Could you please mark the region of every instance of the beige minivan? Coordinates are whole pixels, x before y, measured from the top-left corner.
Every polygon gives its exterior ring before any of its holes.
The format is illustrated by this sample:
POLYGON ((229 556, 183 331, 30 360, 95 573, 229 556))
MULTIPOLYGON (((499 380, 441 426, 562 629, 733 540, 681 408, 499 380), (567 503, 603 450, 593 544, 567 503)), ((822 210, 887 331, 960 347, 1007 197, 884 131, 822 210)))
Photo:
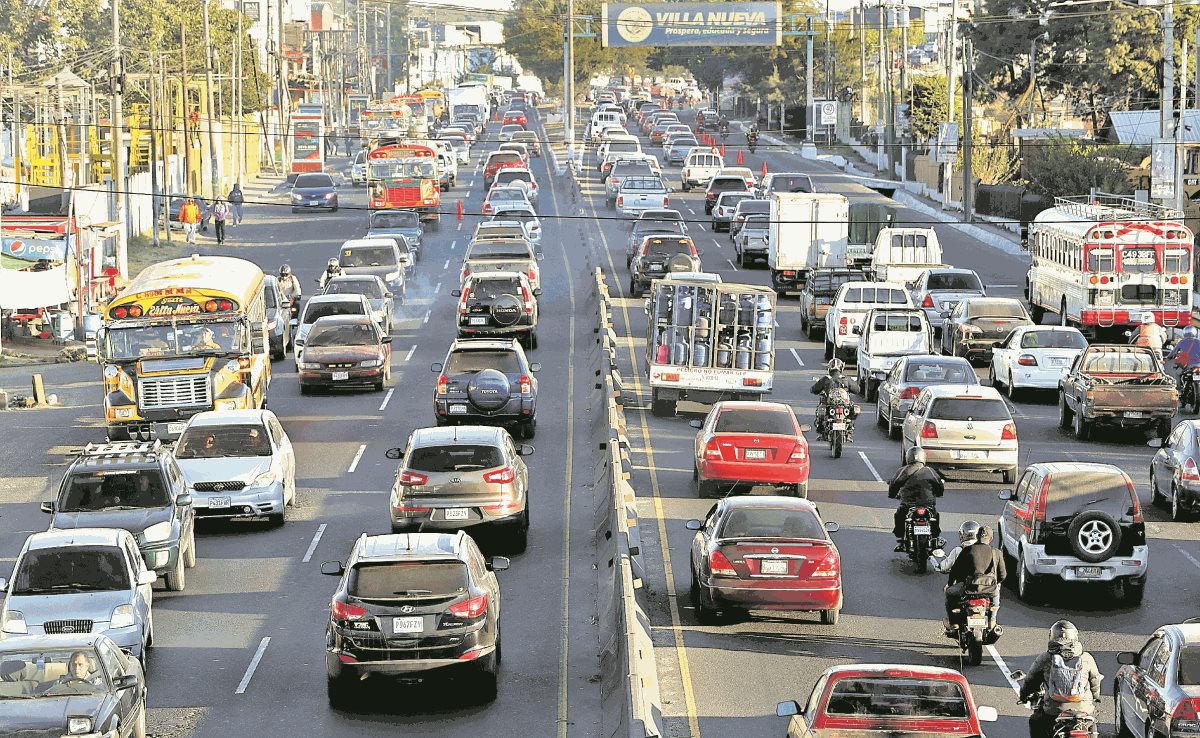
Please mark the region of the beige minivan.
POLYGON ((722 156, 708 148, 698 148, 690 152, 685 159, 681 173, 681 183, 683 191, 688 191, 693 187, 706 187, 711 179, 724 167, 724 161, 722 156))

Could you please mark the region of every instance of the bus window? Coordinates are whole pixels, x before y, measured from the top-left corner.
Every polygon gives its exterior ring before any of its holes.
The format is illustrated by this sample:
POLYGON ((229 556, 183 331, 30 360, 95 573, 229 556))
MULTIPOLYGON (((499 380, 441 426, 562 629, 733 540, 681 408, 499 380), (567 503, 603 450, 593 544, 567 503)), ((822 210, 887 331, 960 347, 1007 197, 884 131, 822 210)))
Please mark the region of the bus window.
POLYGON ((1115 271, 1115 264, 1113 250, 1109 248, 1093 248, 1087 252, 1088 256, 1087 272, 1110 272, 1115 271))
POLYGON ((1168 249, 1164 251, 1163 260, 1163 272, 1168 274, 1187 273, 1190 269, 1190 263, 1188 250, 1184 249, 1168 249))
POLYGON ((1139 302, 1155 302, 1157 295, 1157 288, 1155 285, 1139 284, 1127 284, 1121 287, 1121 298, 1124 303, 1139 302))

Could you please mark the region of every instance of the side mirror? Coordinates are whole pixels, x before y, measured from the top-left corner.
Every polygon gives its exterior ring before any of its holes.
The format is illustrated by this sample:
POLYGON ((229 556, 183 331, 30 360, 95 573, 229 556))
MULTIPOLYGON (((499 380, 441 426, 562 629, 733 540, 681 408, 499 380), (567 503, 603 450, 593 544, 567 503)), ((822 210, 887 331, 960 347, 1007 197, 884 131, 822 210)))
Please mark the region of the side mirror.
POLYGON ((685 527, 687 530, 698 531, 702 529, 703 525, 701 521, 694 519, 690 519, 685 522, 685 527))
POLYGON ((542 261, 544 258, 544 253, 540 252, 537 252, 535 257, 537 261, 542 261))
POLYGON ((8 580, 4 578, 0 578, 0 592, 7 591, 8 585, 8 580))
POLYGON ((1002 489, 997 494, 997 499, 1004 501, 1009 501, 1015 499, 1014 490, 1006 489, 1002 489))
POLYGON ((398 460, 402 458, 404 454, 404 448, 394 447, 385 451, 385 458, 393 460, 398 460))
POLYGON ((779 717, 789 717, 803 714, 799 705, 795 700, 788 701, 777 703, 776 714, 779 717))
POLYGON ((1008 674, 1009 678, 1015 681, 1021 681, 1025 679, 1027 675, 1024 671, 1020 670, 1016 670, 1008 674))
POLYGON ((997 341, 992 344, 993 348, 1004 348, 1004 341, 997 341))
POLYGON ((124 674, 114 678, 114 687, 119 691, 131 688, 136 687, 138 683, 138 678, 136 674, 124 674))
POLYGON ((137 585, 152 585, 158 580, 158 576, 156 572, 149 570, 139 572, 137 579, 137 585))
POLYGON ((802 433, 806 433, 812 430, 812 426, 809 424, 801 424, 800 428, 802 433))
POLYGON ((538 362, 534 362, 529 365, 530 372, 536 373, 541 370, 541 364, 538 362))
POLYGON ((1169 439, 1166 440, 1158 438, 1154 438, 1147 442, 1147 446, 1154 448, 1170 448, 1169 439))
POLYGON ((998 711, 993 706, 976 706, 976 715, 979 720, 983 722, 996 722, 998 719, 998 711))
POLYGON ((699 429, 703 427, 703 421, 698 419, 694 419, 689 422, 690 427, 694 428, 699 429))
POLYGON ((321 564, 320 570, 323 575, 336 576, 341 576, 345 570, 341 561, 326 561, 321 564))
POLYGON ((451 294, 453 297, 460 298, 462 297, 462 290, 458 289, 456 289, 451 291, 451 294))
POLYGON ((840 531, 840 525, 837 523, 832 521, 828 521, 824 523, 824 529, 829 533, 834 533, 840 531))
POLYGON ((394 296, 391 292, 384 292, 383 295, 383 299, 390 299, 394 296))
POLYGON ((1118 652, 1116 659, 1119 665, 1131 665, 1135 663, 1137 654, 1131 651, 1127 651, 1125 652, 1118 652))
POLYGON ((40 508, 43 513, 53 514, 55 510, 55 502, 51 501, 45 501, 41 503, 40 508))
POLYGON ((503 556, 491 556, 486 563, 488 570, 493 571, 502 571, 507 570, 510 566, 510 559, 503 556))
POLYGON ((535 451, 535 447, 529 444, 522 444, 517 447, 517 454, 520 456, 525 456, 532 455, 535 451))
POLYGON ((391 344, 393 340, 393 336, 384 336, 381 340, 383 344, 391 344))
POLYGON ((950 316, 950 311, 942 311, 940 314, 943 319, 948 319, 950 316))
POLYGON ((440 363, 432 363, 431 366, 431 373, 440 373, 444 366, 440 363))
POLYGON ((193 502, 191 494, 184 493, 177 496, 175 502, 176 505, 182 507, 190 506, 193 502))
POLYGON ((540 297, 542 294, 542 289, 540 288, 534 288, 533 293, 534 297, 540 297))

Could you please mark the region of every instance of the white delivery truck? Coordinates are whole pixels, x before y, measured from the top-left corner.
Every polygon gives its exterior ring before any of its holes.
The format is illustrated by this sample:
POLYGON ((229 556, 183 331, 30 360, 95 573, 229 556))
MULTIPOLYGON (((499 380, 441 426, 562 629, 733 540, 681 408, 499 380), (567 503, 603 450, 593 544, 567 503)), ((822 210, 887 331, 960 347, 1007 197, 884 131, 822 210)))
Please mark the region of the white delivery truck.
POLYGON ((775 191, 770 194, 770 222, 768 242, 767 263, 771 271, 772 285, 777 293, 798 292, 803 288, 810 270, 823 267, 841 267, 847 264, 849 205, 847 198, 838 194, 775 191))
POLYGON ((486 88, 480 85, 453 88, 446 91, 446 100, 451 121, 463 115, 473 115, 481 124, 486 123, 490 112, 488 108, 489 102, 486 88))
POLYGON ((646 373, 652 392, 652 413, 657 416, 674 416, 677 401, 685 399, 705 403, 728 399, 756 399, 770 392, 773 387, 775 291, 761 286, 719 282, 709 279, 710 275, 682 273, 653 281, 647 303, 646 373))
POLYGON ((931 228, 907 227, 888 227, 880 230, 875 242, 870 266, 866 271, 873 280, 913 284, 925 270, 949 267, 943 263, 943 254, 936 232, 931 228))

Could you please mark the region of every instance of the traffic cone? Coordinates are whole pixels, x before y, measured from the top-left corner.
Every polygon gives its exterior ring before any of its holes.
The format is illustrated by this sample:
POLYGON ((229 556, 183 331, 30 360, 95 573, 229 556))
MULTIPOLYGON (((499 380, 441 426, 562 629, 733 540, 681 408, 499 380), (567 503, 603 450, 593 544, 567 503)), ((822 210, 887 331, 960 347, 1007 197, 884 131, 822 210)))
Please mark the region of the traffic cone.
POLYGON ((743 152, 739 149, 737 153, 737 163, 739 166, 744 164, 743 157, 743 152))
POLYGON ((761 172, 762 176, 766 176, 768 172, 768 169, 766 161, 764 159, 762 166, 761 172))
POLYGON ((456 216, 457 220, 462 221, 464 217, 462 201, 461 199, 457 201, 457 211, 456 216))
POLYGON ((720 153, 723 159, 725 157, 726 153, 726 151, 725 144, 721 144, 720 149, 720 153))

